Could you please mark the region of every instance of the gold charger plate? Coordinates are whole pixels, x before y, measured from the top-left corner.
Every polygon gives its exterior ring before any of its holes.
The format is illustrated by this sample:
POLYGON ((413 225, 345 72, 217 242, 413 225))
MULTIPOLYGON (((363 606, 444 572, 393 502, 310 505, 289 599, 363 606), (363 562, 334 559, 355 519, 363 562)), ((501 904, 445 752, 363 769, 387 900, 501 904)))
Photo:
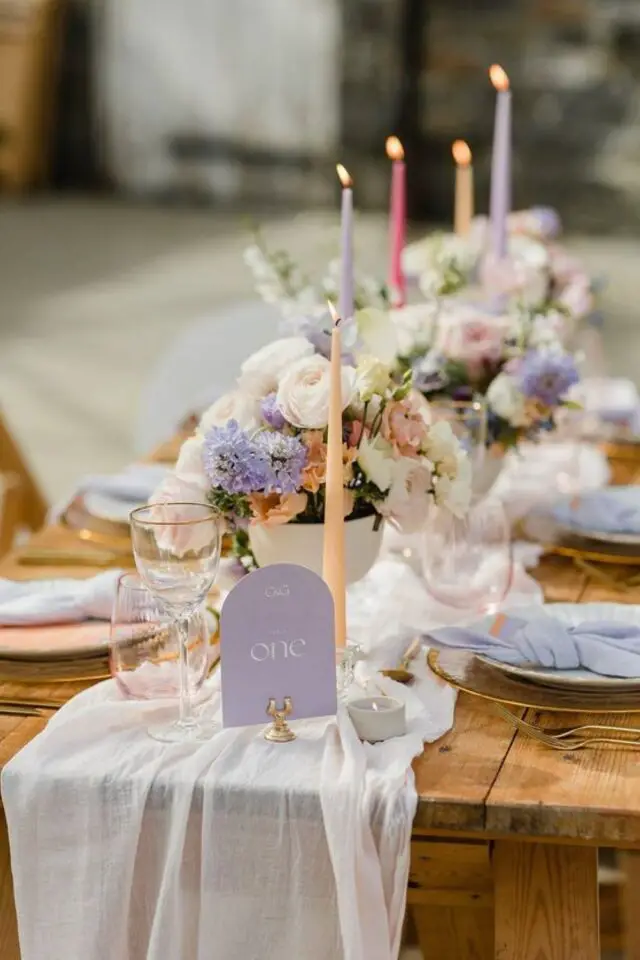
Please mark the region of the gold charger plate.
POLYGON ((570 533, 548 514, 532 512, 520 523, 520 528, 526 538, 543 546, 545 552, 597 562, 624 565, 640 566, 640 546, 614 542, 605 542, 570 533))
POLYGON ((67 507, 61 517, 61 523, 76 532, 81 538, 109 545, 115 550, 119 549, 123 552, 131 550, 130 528, 128 523, 112 520, 94 515, 87 507, 82 494, 78 494, 67 507))
POLYGON ((563 690, 539 685, 510 677, 481 662, 474 654, 467 651, 431 649, 427 655, 427 664, 432 672, 454 688, 489 701, 521 707, 554 712, 605 714, 640 712, 640 692, 614 692, 598 693, 581 690, 563 690))

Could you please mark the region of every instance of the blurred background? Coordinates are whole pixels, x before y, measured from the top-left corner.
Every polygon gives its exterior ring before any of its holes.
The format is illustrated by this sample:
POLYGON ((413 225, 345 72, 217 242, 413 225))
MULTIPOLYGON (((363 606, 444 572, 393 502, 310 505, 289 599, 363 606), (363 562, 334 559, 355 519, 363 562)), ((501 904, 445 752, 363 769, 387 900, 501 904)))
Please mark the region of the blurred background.
POLYGON ((450 223, 452 206, 451 140, 463 136, 474 150, 478 211, 486 211, 493 108, 486 66, 497 61, 508 70, 514 92, 515 208, 545 204, 558 208, 572 247, 606 283, 602 301, 609 371, 637 379, 638 219, 640 207, 640 5, 632 0, 232 0, 0 0, 0 406, 50 499, 65 494, 80 474, 118 468, 135 453, 135 421, 145 384, 176 335, 229 304, 253 298, 251 278, 241 259, 251 219, 264 225, 272 244, 308 257, 338 223, 337 159, 353 173, 358 211, 357 243, 371 263, 384 270, 389 170, 383 147, 387 134, 398 133, 406 148, 410 215, 415 230, 450 223))

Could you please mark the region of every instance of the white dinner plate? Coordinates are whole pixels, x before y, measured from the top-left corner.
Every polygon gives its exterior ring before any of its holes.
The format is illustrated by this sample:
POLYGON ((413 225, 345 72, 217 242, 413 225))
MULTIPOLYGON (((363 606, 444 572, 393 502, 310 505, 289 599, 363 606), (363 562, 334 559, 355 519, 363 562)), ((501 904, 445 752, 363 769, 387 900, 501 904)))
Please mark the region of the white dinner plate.
MULTIPOLYGON (((599 675, 585 669, 561 670, 530 664, 517 666, 503 663, 483 655, 478 655, 478 659, 492 668, 516 678, 549 687, 580 689, 603 692, 612 691, 640 692, 640 677, 624 678, 599 675)), ((590 621, 611 621, 636 624, 640 627, 640 607, 631 605, 610 603, 592 603, 582 604, 558 603, 541 606, 510 610, 505 613, 523 619, 537 619, 543 613, 571 626, 590 621)))
POLYGON ((86 491, 83 496, 84 506, 87 511, 95 517, 113 522, 128 524, 131 511, 138 507, 143 506, 146 502, 125 500, 106 493, 91 491, 86 491))

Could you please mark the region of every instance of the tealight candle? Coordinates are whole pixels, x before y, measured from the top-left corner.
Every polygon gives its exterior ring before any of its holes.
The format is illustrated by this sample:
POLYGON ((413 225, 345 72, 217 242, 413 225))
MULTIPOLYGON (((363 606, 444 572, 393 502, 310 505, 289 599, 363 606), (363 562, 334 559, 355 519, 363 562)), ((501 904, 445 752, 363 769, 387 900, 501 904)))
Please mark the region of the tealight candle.
POLYGON ((404 735, 406 731, 405 708, 404 704, 394 698, 383 696, 375 697, 371 696, 352 701, 347 704, 347 709, 359 739, 363 741, 378 742, 404 735))

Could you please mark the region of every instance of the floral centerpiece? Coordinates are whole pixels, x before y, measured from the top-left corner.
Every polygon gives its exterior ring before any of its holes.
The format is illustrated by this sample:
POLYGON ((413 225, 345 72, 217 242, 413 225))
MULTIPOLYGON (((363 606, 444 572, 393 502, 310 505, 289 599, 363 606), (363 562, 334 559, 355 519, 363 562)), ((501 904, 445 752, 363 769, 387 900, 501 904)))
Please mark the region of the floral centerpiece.
MULTIPOLYGON (((242 366, 236 390, 220 398, 204 415, 194 435, 184 443, 174 473, 154 497, 154 501, 200 499, 215 505, 244 542, 252 542, 252 528, 272 529, 291 524, 319 525, 323 523, 330 377, 330 362, 303 336, 277 340, 248 358, 242 366)), ((447 423, 430 424, 428 404, 411 386, 410 372, 398 382, 384 363, 365 354, 355 366, 344 363, 342 371, 343 412, 344 514, 347 521, 369 518, 369 529, 378 528, 383 518, 389 518, 405 531, 416 530, 424 524, 431 502, 459 516, 465 512, 470 498, 470 464, 447 423)))

